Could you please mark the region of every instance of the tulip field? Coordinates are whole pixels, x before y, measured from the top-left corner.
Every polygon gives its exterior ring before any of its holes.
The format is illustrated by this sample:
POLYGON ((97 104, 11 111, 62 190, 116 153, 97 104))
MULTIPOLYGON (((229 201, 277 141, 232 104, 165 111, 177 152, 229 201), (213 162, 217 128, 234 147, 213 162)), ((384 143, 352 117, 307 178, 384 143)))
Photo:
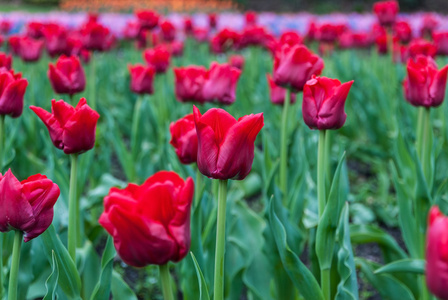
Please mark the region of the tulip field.
POLYGON ((448 67, 448 17, 435 13, 401 13, 397 1, 376 2, 371 11, 363 15, 325 15, 236 12, 181 14, 164 14, 148 9, 129 14, 102 14, 53 12, 39 15, 14 13, 0 14, 0 299, 62 299, 265 300, 448 299, 448 107, 445 102, 448 67))

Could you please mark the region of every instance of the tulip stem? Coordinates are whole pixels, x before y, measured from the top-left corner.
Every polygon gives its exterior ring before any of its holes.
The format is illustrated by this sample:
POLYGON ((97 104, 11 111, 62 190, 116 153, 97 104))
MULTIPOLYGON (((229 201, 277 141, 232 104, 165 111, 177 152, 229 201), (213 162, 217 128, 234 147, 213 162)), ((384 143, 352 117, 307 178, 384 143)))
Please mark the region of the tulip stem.
POLYGON ((416 148, 418 157, 421 159, 422 145, 423 126, 422 121, 423 123, 424 107, 419 107, 418 112, 419 110, 418 117, 417 129, 416 140, 416 148))
POLYGON ((4 140, 5 122, 5 115, 0 115, 0 174, 3 170, 3 163, 4 145, 4 140))
POLYGON ((224 300, 224 264, 225 242, 225 233, 226 211, 227 185, 227 180, 219 180, 218 204, 217 227, 216 239, 215 262, 214 285, 214 300, 224 300))
POLYGON ((430 143, 429 139, 431 132, 430 108, 423 108, 422 126, 422 133, 421 154, 421 159, 420 159, 423 172, 425 178, 430 191, 432 187, 431 184, 431 177, 430 170, 431 170, 430 166, 431 162, 430 161, 432 145, 430 143))
POLYGON ((9 284, 8 293, 8 300, 17 300, 17 295, 18 279, 20 259, 20 253, 23 234, 22 231, 16 230, 15 233, 14 238, 12 258, 11 264, 9 284))
POLYGON ((92 56, 90 61, 89 76, 90 92, 89 97, 90 97, 89 101, 93 110, 96 110, 96 65, 95 61, 96 61, 94 53, 96 52, 92 52, 92 56))
POLYGON ((286 205, 287 203, 287 172, 288 150, 287 130, 288 120, 288 114, 291 94, 290 90, 287 90, 283 107, 282 121, 281 128, 280 161, 280 189, 283 194, 283 204, 286 205))
MULTIPOLYGON (((139 127, 141 116, 141 108, 143 101, 143 96, 139 95, 135 104, 134 108, 134 112, 132 121, 131 142, 131 150, 134 163, 135 164, 138 153, 138 139, 139 127)), ((132 179, 130 180, 134 180, 136 179, 132 179)))
POLYGON ((77 165, 78 159, 77 161, 78 155, 76 154, 70 154, 71 162, 70 186, 69 191, 69 215, 68 238, 68 251, 74 263, 76 264, 76 256, 77 234, 77 219, 78 211, 77 213, 78 208, 76 196, 77 176, 77 165))
POLYGON ((171 281, 168 263, 163 265, 159 265, 160 278, 161 282, 164 300, 174 300, 174 298, 171 287, 171 281))
POLYGON ((326 130, 320 130, 319 133, 318 151, 317 174, 317 183, 318 191, 317 189, 318 201, 318 209, 319 219, 322 217, 326 203, 326 188, 325 183, 326 161, 325 152, 326 145, 325 147, 326 137, 326 130))
POLYGON ((4 277, 3 268, 3 241, 4 237, 3 233, 0 233, 0 299, 3 299, 3 275, 4 277))
POLYGON ((198 206, 202 196, 202 176, 203 176, 198 167, 196 170, 196 174, 195 191, 194 206, 195 208, 198 206))

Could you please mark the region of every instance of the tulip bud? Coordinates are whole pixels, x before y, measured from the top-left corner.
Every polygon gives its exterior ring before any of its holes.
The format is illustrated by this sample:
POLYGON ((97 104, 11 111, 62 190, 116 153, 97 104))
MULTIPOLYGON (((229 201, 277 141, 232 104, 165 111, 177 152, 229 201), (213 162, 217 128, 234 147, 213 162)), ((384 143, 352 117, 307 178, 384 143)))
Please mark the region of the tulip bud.
POLYGON ((49 63, 49 69, 47 74, 53 88, 56 93, 61 94, 67 94, 72 95, 76 93, 84 91, 86 82, 85 74, 82 66, 80 62, 78 57, 74 56, 68 56, 62 55, 57 61, 55 65, 49 63))
POLYGON ((28 83, 27 79, 21 78, 21 73, 14 74, 13 70, 8 71, 8 70, 4 68, 0 68, 0 115, 9 115, 13 118, 17 118, 22 114, 23 110, 24 100, 24 96, 28 83))
POLYGON ((131 78, 130 87, 133 92, 139 94, 153 94, 153 83, 155 71, 154 67, 150 66, 146 66, 138 64, 134 66, 129 65, 128 67, 130 72, 131 78))
POLYGON ((346 114, 344 110, 344 105, 349 92, 350 88, 354 81, 350 81, 342 84, 339 80, 325 77, 318 77, 314 76, 304 85, 303 96, 302 111, 304 120, 310 129, 317 129, 321 130, 332 129, 339 129, 344 125, 346 118, 346 114))
POLYGON ((62 100, 57 101, 52 99, 52 114, 39 107, 31 106, 30 107, 44 123, 49 131, 50 137, 55 147, 62 150, 67 154, 74 154, 86 152, 94 147, 97 121, 100 115, 88 106, 85 98, 81 98, 78 104, 75 108, 62 100))
MULTIPOLYGON (((284 88, 280 86, 277 86, 270 75, 271 74, 267 74, 267 80, 269 85, 270 91, 270 99, 273 104, 279 105, 283 105, 286 97, 287 89, 284 88)), ((290 103, 294 103, 296 102, 296 98, 295 94, 291 93, 291 96, 290 103)))
POLYGON ((143 267, 149 264, 164 265, 170 261, 177 262, 185 257, 190 247, 190 210, 194 192, 194 182, 190 177, 185 181, 174 172, 160 171, 150 177, 140 186, 130 183, 125 189, 111 188, 110 192, 104 199, 104 211, 100 217, 99 222, 113 238, 115 247, 122 260, 129 265, 136 267, 143 267))
POLYGON ((379 1, 375 3, 374 4, 373 9, 378 19, 379 23, 383 26, 391 26, 395 21, 397 15, 399 11, 399 6, 398 2, 393 0, 394 1, 379 1))
POLYGON ((176 29, 172 23, 168 21, 165 21, 160 24, 161 34, 164 41, 170 42, 175 40, 176 33, 176 29))
POLYGON ((26 62, 34 62, 39 60, 41 56, 43 47, 44 47, 44 41, 40 40, 35 40, 26 36, 18 39, 18 53, 21 58, 26 62))
POLYGON ((27 242, 37 237, 45 231, 50 225, 53 219, 53 208, 60 194, 59 187, 44 175, 38 174, 32 176, 25 180, 19 182, 9 169, 4 175, 0 174, 0 232, 7 232, 11 230, 18 230, 25 233, 24 241, 27 242))
POLYGON ((207 71, 204 67, 200 66, 191 66, 187 67, 174 68, 175 80, 175 92, 177 100, 181 102, 187 102, 192 101, 201 103, 205 102, 202 92, 203 86, 207 75, 207 71))
POLYGON ((203 95, 206 101, 211 101, 215 100, 223 104, 231 104, 235 101, 236 95, 236 87, 239 77, 242 71, 227 64, 219 64, 215 62, 212 62, 208 75, 204 84, 203 89, 203 95))
POLYGON ((170 124, 170 128, 171 138, 170 144, 175 148, 175 151, 180 161, 184 164, 188 164, 193 163, 197 161, 198 140, 194 120, 193 114, 189 114, 180 119, 175 122, 170 124))
POLYGON ((242 117, 237 120, 223 109, 211 108, 203 116, 195 105, 193 111, 198 140, 198 153, 197 162, 199 171, 206 176, 211 178, 224 180, 228 179, 243 180, 250 173, 254 157, 254 142, 259 132, 264 125, 263 113, 247 115, 242 117))
POLYGON ((149 10, 140 10, 135 13, 136 16, 140 25, 141 30, 142 29, 146 29, 150 30, 157 26, 159 21, 159 16, 155 11, 149 10))
POLYGON ((11 69, 12 61, 12 56, 4 53, 0 52, 0 68, 7 68, 5 69, 9 70, 11 69))
POLYGON ((170 62, 170 53, 167 48, 167 47, 163 45, 160 45, 156 47, 155 48, 144 51, 143 55, 148 65, 150 65, 154 66, 156 72, 159 73, 164 73, 168 69, 170 62))

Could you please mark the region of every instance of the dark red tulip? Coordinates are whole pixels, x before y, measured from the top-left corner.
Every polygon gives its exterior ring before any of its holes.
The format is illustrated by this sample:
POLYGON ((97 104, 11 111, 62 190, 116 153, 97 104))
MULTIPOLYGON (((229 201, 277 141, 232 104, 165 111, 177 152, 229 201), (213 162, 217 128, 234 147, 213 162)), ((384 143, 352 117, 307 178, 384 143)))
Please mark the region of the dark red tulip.
POLYGON ((137 48, 140 49, 144 49, 150 47, 154 47, 158 45, 159 45, 159 38, 157 34, 156 33, 149 30, 141 30, 137 37, 137 48))
POLYGON ((397 1, 391 0, 393 1, 379 1, 374 4, 373 9, 378 19, 379 23, 383 26, 392 26, 395 21, 397 15, 399 11, 399 5, 397 1))
POLYGON ((212 62, 208 75, 204 84, 203 89, 203 95, 206 101, 211 101, 215 100, 223 104, 230 104, 234 102, 236 97, 236 88, 239 77, 242 71, 227 64, 219 64, 215 62, 212 62))
POLYGON ((39 39, 43 37, 43 32, 44 24, 40 22, 35 21, 27 24, 26 29, 26 36, 27 36, 33 39, 39 39))
POLYGON ((161 33, 163 40, 170 42, 175 40, 176 34, 176 29, 174 25, 170 22, 169 21, 165 21, 160 24, 161 33))
POLYGON ((68 32, 66 28, 62 26, 57 24, 52 23, 46 25, 43 29, 43 33, 48 54, 52 57, 63 54, 69 54, 68 36, 68 32))
POLYGON ((87 18, 86 22, 89 23, 94 22, 92 23, 97 23, 99 19, 99 14, 94 12, 88 12, 87 14, 87 18))
POLYGON ((141 29, 146 29, 150 30, 154 28, 158 25, 159 20, 159 16, 155 11, 149 10, 140 10, 135 13, 136 16, 140 25, 141 29))
POLYGON ((435 295, 438 299, 447 300, 448 298, 448 289, 446 288, 448 284, 448 218, 441 212, 437 206, 433 206, 430 210, 428 217, 429 221, 426 240, 426 264, 425 271, 426 283, 430 292, 435 295))
POLYGON ((199 171, 206 176, 215 179, 225 180, 229 179, 242 180, 250 173, 254 157, 254 142, 259 132, 264 125, 263 113, 247 115, 242 117, 237 120, 223 109, 212 108, 202 115, 197 107, 193 106, 194 117, 198 139, 198 153, 197 162, 199 171))
POLYGON ((379 54, 387 54, 388 50, 388 41, 387 34, 384 34, 379 36, 375 39, 376 47, 377 45, 377 50, 379 54))
MULTIPOLYGON (((250 26, 245 28, 244 28, 241 34, 232 39, 232 43, 239 49, 250 46, 264 46, 268 33, 264 27, 256 26, 250 26)), ((226 49, 225 41, 223 47, 219 46, 223 49, 226 49)))
POLYGON ((247 11, 245 14, 245 20, 246 26, 249 26, 256 25, 258 17, 256 12, 252 11, 247 11))
MULTIPOLYGON (((270 91, 270 99, 273 104, 279 105, 283 105, 285 100, 287 89, 284 88, 276 85, 270 74, 266 75, 270 91)), ((295 94, 291 93, 291 96, 290 103, 295 103, 296 99, 296 98, 295 94)))
POLYGON ((431 57, 419 55, 414 59, 409 59, 407 66, 407 76, 403 84, 406 100, 415 106, 434 107, 441 105, 444 99, 447 79, 448 65, 440 70, 438 70, 436 62, 431 57))
POLYGON ((128 65, 131 79, 130 84, 131 91, 138 94, 153 94, 153 83, 155 72, 154 66, 146 66, 138 64, 134 66, 128 65))
POLYGON ((194 28, 192 19, 190 17, 186 17, 184 20, 184 30, 185 34, 189 35, 193 33, 193 30, 194 28))
POLYGON ((99 222, 113 238, 115 247, 122 260, 129 265, 136 267, 143 267, 150 264, 163 265, 170 261, 177 262, 184 258, 188 253, 190 246, 190 212, 194 191, 194 182, 190 177, 185 181, 174 172, 160 171, 147 179, 141 186, 131 183, 124 189, 112 188, 104 199, 104 211, 100 217, 99 222))
POLYGON ((26 36, 19 38, 18 45, 18 54, 22 59, 23 60, 27 62, 34 62, 39 60, 41 56, 44 45, 44 41, 40 40, 35 40, 26 36))
POLYGON ((128 40, 132 40, 137 38, 139 34, 140 28, 140 24, 136 21, 128 21, 125 26, 123 32, 123 37, 128 40))
POLYGON ((174 68, 175 80, 175 92, 177 100, 181 102, 189 102, 191 101, 196 102, 203 103, 205 100, 202 93, 203 86, 207 75, 207 69, 201 66, 189 66, 187 67, 174 68))
POLYGON ((301 45, 290 46, 286 44, 281 47, 281 49, 276 52, 274 62, 274 71, 273 76, 276 84, 285 87, 290 87, 298 91, 302 91, 305 84, 311 77, 313 75, 320 75, 324 67, 324 62, 320 57, 312 53, 306 46, 301 45))
POLYGON ((434 44, 437 48, 437 55, 448 55, 448 31, 444 31, 446 32, 434 32, 432 35, 433 40, 434 44))
POLYGON ((209 23, 209 27, 213 29, 215 29, 217 26, 217 18, 218 18, 216 13, 211 13, 208 15, 209 23))
POLYGON ((0 68, 0 115, 8 115, 13 118, 17 118, 22 114, 23 110, 24 100, 24 96, 28 83, 27 79, 21 78, 21 73, 15 74, 13 70, 8 70, 5 68, 0 68))
POLYGON ((302 38, 297 32, 293 31, 286 31, 282 33, 280 37, 280 44, 287 44, 291 46, 297 45, 299 44, 303 44, 303 40, 302 38))
POLYGON ((196 27, 193 31, 193 36, 196 41, 200 42, 204 42, 208 41, 208 36, 209 32, 208 29, 204 28, 200 28, 196 27))
POLYGON ((198 144, 198 140, 195 126, 193 114, 189 114, 178 120, 170 124, 170 128, 171 138, 170 144, 174 147, 176 153, 181 163, 185 164, 189 164, 193 163, 197 161, 198 144))
POLYGON ((82 66, 80 62, 78 57, 74 56, 69 56, 61 55, 54 66, 51 62, 49 65, 49 69, 47 74, 53 88, 56 93, 61 94, 67 94, 72 95, 84 91, 86 82, 85 74, 82 66))
POLYGON ((8 43, 10 47, 11 51, 14 55, 19 55, 20 45, 19 45, 21 37, 20 37, 16 35, 11 35, 8 39, 8 43))
POLYGON ((339 129, 344 125, 346 118, 346 114, 344 110, 344 105, 353 81, 351 81, 341 84, 340 80, 323 77, 319 77, 313 76, 305 85, 303 91, 302 113, 303 115, 304 121, 310 129, 317 129, 321 130, 332 129, 339 129))
POLYGON ((229 63, 231 66, 236 68, 242 70, 244 66, 245 60, 244 56, 235 54, 236 55, 231 55, 229 58, 229 63))
POLYGON ((317 35, 318 28, 317 24, 313 21, 311 21, 308 26, 308 27, 306 35, 306 39, 309 41, 314 41, 316 39, 317 35))
POLYGON ((332 43, 336 41, 339 35, 340 28, 336 25, 329 23, 325 23, 318 27, 316 39, 317 38, 319 41, 327 43, 332 43))
POLYGON ((80 32, 82 36, 84 47, 90 50, 95 51, 106 51, 110 49, 113 45, 115 39, 108 28, 96 22, 88 22, 81 28, 80 32))
POLYGON ((394 27, 396 36, 402 43, 407 43, 411 41, 412 37, 412 30, 410 26, 407 22, 403 21, 398 21, 400 22, 396 22, 394 27))
POLYGON ((9 70, 11 69, 12 61, 12 56, 10 55, 8 55, 2 52, 0 52, 0 68, 7 68, 5 69, 9 70))
POLYGON ((427 37, 430 38, 435 30, 436 30, 439 24, 439 22, 435 15, 431 13, 427 13, 423 18, 422 23, 420 30, 420 36, 423 38, 427 37))
POLYGON ((25 234, 24 241, 27 242, 41 235, 52 223, 54 213, 53 208, 60 194, 59 187, 44 175, 39 174, 33 175, 26 179, 19 182, 10 169, 2 176, 0 173, 0 232, 6 232, 13 230, 17 230, 21 231, 25 234))
POLYGON ((144 58, 148 65, 153 65, 157 73, 165 73, 168 68, 170 64, 170 53, 165 45, 159 45, 152 49, 145 50, 143 54, 144 58))
POLYGON ((239 41, 241 37, 239 33, 233 30, 229 29, 224 29, 219 32, 212 38, 210 42, 211 50, 215 53, 221 53, 225 52, 238 45, 239 41))
POLYGON ((365 32, 358 32, 356 33, 352 33, 353 45, 358 48, 369 48, 373 43, 373 37, 369 34, 365 32))
POLYGON ((52 112, 50 113, 39 107, 32 106, 30 107, 44 123, 49 131, 50 137, 55 147, 62 150, 67 154, 74 154, 86 152, 94 147, 95 141, 96 126, 99 116, 99 114, 88 106, 85 98, 81 98, 78 104, 75 108, 62 100, 57 101, 52 99, 52 112))
POLYGON ((6 20, 2 20, 0 23, 0 34, 4 35, 8 35, 9 34, 12 27, 12 23, 10 21, 6 20))
POLYGON ((437 46, 434 44, 425 40, 421 39, 413 39, 409 45, 408 50, 408 54, 410 58, 414 58, 418 55, 423 55, 433 57, 437 54, 437 46))

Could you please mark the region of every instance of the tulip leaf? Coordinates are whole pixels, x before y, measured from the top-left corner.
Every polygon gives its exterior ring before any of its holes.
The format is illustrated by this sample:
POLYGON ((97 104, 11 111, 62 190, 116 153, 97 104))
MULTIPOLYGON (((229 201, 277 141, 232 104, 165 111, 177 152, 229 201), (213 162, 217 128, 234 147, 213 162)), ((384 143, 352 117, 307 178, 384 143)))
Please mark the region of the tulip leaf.
POLYGON ((44 248, 45 248, 47 258, 51 263, 52 257, 52 253, 54 252, 56 256, 56 260, 58 264, 59 269, 59 273, 58 284, 69 299, 81 299, 80 294, 81 286, 81 282, 80 277, 75 265, 68 252, 57 235, 54 226, 50 224, 50 227, 41 235, 44 248))
POLYGON ((137 300, 137 297, 130 287, 128 285, 114 269, 112 272, 112 282, 111 286, 112 294, 112 299, 120 299, 133 300, 137 300))
POLYGON ((345 159, 345 152, 340 159, 337 167, 331 187, 329 196, 322 216, 319 221, 317 228, 316 245, 316 253, 319 260, 320 269, 330 269, 333 257, 333 253, 335 242, 336 232, 339 222, 339 220, 343 206, 344 201, 340 196, 339 191, 340 183, 340 176, 343 163, 345 159))
POLYGON ((301 295, 306 299, 310 299, 317 300, 324 299, 322 292, 317 281, 309 269, 302 263, 297 255, 293 252, 292 252, 287 243, 286 231, 282 223, 281 223, 274 210, 273 202, 271 199, 269 210, 269 217, 270 225, 281 260, 286 271, 301 295))
POLYGON ((379 268, 374 272, 376 274, 404 272, 405 273, 414 273, 422 275, 425 273, 425 260, 419 259, 405 259, 401 260, 395 261, 379 268))
POLYGON ((56 292, 58 279, 59 277, 59 267, 56 258, 55 252, 53 250, 52 252, 52 260, 51 265, 52 267, 52 271, 50 275, 45 283, 45 286, 47 290, 47 292, 43 299, 44 300, 52 300, 56 299, 57 295, 56 292))
POLYGON ((195 268, 198 281, 199 289, 199 300, 205 299, 206 300, 210 300, 209 292, 208 291, 207 284, 204 277, 199 265, 193 253, 191 251, 190 253, 191 257, 194 263, 195 268))
POLYGON ((101 262, 102 269, 99 281, 96 286, 93 293, 92 292, 91 300, 106 300, 110 299, 111 287, 112 274, 113 268, 113 260, 116 254, 111 236, 109 236, 106 245, 101 262))

